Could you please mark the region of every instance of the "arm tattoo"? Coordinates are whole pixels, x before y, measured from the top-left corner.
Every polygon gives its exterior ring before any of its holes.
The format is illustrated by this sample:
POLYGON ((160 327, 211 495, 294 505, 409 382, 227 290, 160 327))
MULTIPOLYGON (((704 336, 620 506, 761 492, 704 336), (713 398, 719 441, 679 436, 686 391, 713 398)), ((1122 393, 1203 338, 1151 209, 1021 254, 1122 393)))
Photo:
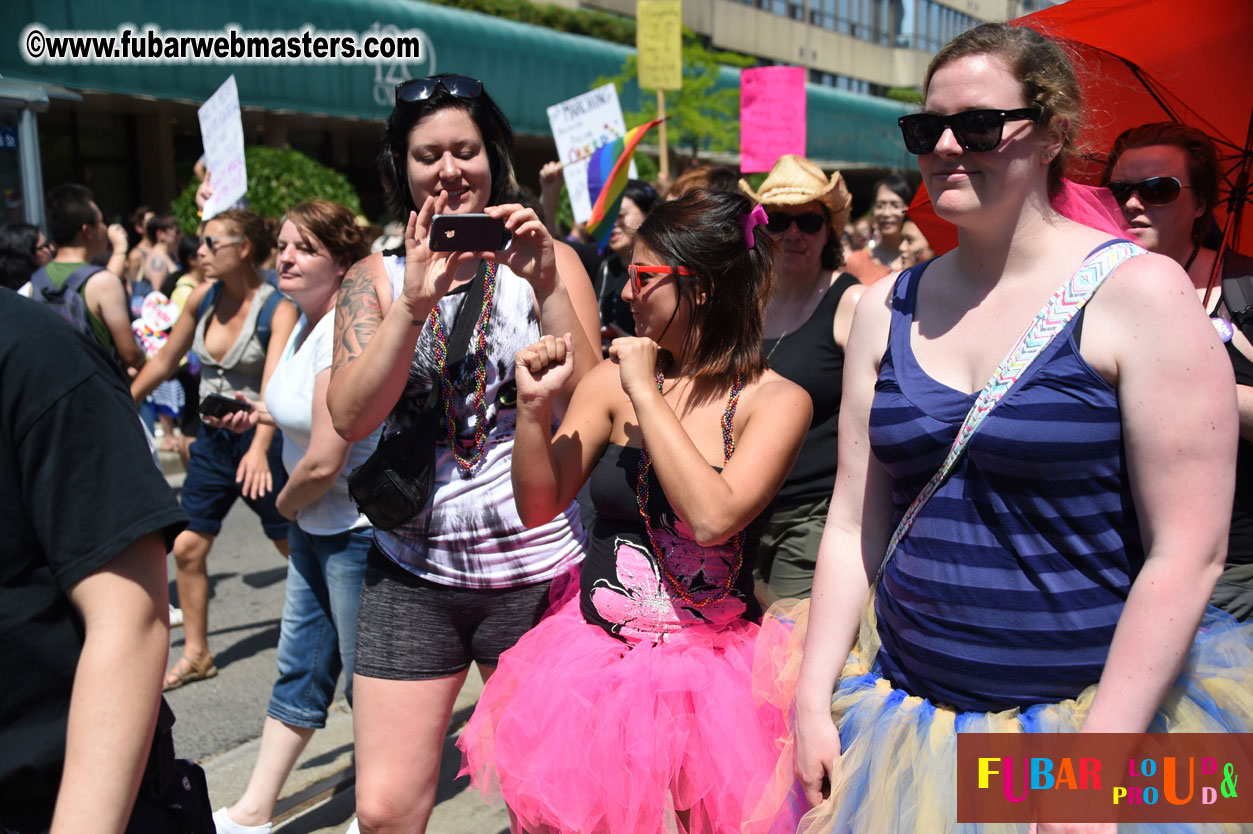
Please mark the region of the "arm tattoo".
POLYGON ((365 345, 373 336, 382 320, 381 309, 373 284, 371 271, 361 262, 349 269, 341 285, 335 310, 335 342, 332 374, 337 373, 360 355, 365 345))

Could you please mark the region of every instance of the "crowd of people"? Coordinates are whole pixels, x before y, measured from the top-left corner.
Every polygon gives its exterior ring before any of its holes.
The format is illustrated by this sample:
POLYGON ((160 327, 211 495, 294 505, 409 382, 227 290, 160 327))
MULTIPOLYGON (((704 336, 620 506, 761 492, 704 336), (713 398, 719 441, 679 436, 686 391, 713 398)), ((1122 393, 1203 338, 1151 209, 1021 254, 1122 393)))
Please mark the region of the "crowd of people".
MULTIPOLYGON (((0 492, 0 523, 13 556, 0 589, 6 679, 26 682, 0 695, 0 831, 122 831, 158 757, 160 693, 219 674, 209 642, 208 557, 230 506, 243 497, 288 565, 275 681, 250 782, 207 822, 221 834, 267 833, 283 785, 342 683, 354 717, 357 831, 424 832, 428 828, 454 699, 475 664, 485 688, 457 744, 474 788, 508 806, 513 830, 530 834, 956 832, 956 737, 963 732, 1251 732, 1253 723, 1253 262, 1213 240, 1219 161, 1203 132, 1171 122, 1128 129, 1109 150, 1100 191, 1065 178, 1082 136, 1080 87, 1062 49, 1034 30, 987 23, 956 37, 928 66, 922 111, 899 120, 937 216, 958 228, 958 247, 937 255, 910 213, 915 188, 898 173, 875 182, 863 218, 842 175, 791 154, 751 181, 722 166, 694 166, 669 183, 628 182, 605 252, 556 222, 561 166, 544 166, 538 200, 518 188, 509 122, 478 79, 446 74, 400 83, 380 144, 378 171, 396 224, 388 246, 376 247, 345 206, 316 199, 292 206, 274 226, 239 206, 214 215, 186 240, 172 216, 140 207, 127 229, 108 225, 87 188, 63 184, 49 192, 47 231, 15 223, 0 229, 0 492), (498 251, 445 252, 430 240, 436 217, 471 213, 499 220, 512 240, 498 251), (153 464, 157 443, 141 416, 147 403, 164 442, 188 461, 180 507, 153 464), (182 655, 166 668, 167 609, 186 630, 182 655), (167 602, 166 552, 174 553, 179 609, 167 602)), ((1111 825, 1040 822, 1035 832, 1112 832, 1111 825)))

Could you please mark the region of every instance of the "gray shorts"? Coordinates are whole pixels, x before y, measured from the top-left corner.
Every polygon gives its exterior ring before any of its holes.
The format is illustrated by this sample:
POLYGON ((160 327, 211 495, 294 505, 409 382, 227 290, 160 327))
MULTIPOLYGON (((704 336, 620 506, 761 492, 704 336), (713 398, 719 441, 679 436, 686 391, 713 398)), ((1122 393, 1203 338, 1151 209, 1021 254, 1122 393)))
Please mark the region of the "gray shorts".
POLYGON ((415 576, 373 548, 369 552, 358 613, 355 673, 361 676, 390 680, 423 680, 450 676, 465 670, 473 661, 481 665, 495 667, 501 653, 513 646, 523 634, 537 623, 549 605, 549 582, 502 589, 466 589, 437 584, 415 576))

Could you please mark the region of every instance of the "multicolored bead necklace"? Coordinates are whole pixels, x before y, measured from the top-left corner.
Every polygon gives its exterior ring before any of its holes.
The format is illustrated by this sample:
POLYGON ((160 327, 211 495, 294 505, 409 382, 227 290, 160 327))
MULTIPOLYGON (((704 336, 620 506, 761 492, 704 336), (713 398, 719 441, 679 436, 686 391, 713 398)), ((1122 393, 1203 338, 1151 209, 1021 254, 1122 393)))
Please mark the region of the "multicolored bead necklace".
POLYGON ((474 351, 476 365, 473 401, 476 421, 474 440, 469 453, 465 454, 457 440, 455 414, 452 405, 452 386, 447 366, 447 342, 438 304, 431 310, 430 321, 435 340, 435 359, 440 378, 441 397, 448 434, 448 444, 463 478, 468 478, 483 456, 486 439, 486 401, 487 355, 486 332, 491 315, 496 275, 496 263, 488 263, 485 270, 483 302, 475 328, 477 332, 474 351))
MULTIPOLYGON (((716 595, 698 600, 668 568, 665 555, 655 539, 648 510, 649 494, 649 472, 651 465, 651 457, 646 446, 642 446, 638 466, 636 496, 638 509, 643 519, 648 540, 663 575, 676 592, 687 604, 699 608, 721 601, 731 594, 743 563, 743 530, 739 531, 731 540, 734 562, 725 582, 716 595)), ((733 418, 744 383, 743 374, 736 376, 721 423, 724 446, 724 468, 734 452, 733 418)), ((663 390, 664 378, 659 358, 655 377, 659 393, 663 390)))

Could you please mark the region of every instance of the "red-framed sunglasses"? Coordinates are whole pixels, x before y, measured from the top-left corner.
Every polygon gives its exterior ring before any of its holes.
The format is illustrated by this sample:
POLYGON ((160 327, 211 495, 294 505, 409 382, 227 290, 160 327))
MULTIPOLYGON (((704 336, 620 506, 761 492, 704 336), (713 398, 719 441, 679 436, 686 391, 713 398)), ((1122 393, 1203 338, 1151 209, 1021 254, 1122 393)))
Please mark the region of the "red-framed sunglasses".
POLYGON ((652 274, 664 274, 688 276, 695 274, 691 269, 681 266, 666 266, 662 265, 654 266, 638 265, 633 263, 628 265, 628 273, 633 289, 638 295, 642 290, 643 286, 639 273, 652 274))

